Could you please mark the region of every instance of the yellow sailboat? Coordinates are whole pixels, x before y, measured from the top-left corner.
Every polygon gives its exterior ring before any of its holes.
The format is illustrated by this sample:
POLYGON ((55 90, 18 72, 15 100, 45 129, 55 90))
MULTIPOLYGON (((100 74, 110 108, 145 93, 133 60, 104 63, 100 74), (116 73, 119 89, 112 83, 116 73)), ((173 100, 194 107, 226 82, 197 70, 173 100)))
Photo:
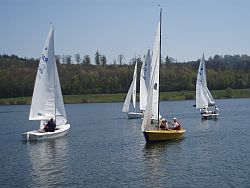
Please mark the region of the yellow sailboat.
POLYGON ((159 105, 159 72, 161 57, 161 22, 162 8, 160 11, 160 19, 157 27, 157 31, 156 33, 152 59, 151 66, 152 67, 150 79, 150 85, 148 89, 147 103, 145 112, 144 113, 144 117, 142 123, 142 130, 145 138, 147 142, 165 141, 172 140, 176 140, 180 139, 184 137, 185 130, 181 128, 178 130, 167 129, 165 130, 161 130, 159 124, 160 124, 159 105), (156 120, 157 121, 152 121, 152 117, 156 120))
POLYGON ((148 142, 163 141, 178 140, 183 138, 184 136, 185 131, 184 129, 178 130, 161 130, 157 129, 159 130, 146 130, 143 132, 146 140, 148 142))

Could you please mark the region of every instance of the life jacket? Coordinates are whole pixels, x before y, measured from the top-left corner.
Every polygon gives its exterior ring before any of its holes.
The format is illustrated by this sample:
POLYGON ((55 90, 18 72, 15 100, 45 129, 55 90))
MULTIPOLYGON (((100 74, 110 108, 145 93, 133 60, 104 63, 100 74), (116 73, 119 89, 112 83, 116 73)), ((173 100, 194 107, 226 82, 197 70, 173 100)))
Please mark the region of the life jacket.
POLYGON ((174 129, 176 130, 180 130, 181 129, 181 125, 177 120, 175 123, 176 125, 174 129))

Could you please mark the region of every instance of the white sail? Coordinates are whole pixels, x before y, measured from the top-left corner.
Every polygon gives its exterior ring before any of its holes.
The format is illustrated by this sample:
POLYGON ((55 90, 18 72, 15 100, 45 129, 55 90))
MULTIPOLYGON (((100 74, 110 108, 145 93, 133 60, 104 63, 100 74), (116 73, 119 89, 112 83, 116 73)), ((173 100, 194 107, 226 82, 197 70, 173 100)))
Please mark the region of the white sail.
POLYGON ((155 38, 155 42, 154 47, 152 60, 151 64, 150 83, 149 87, 148 92, 147 100, 146 109, 144 113, 144 117, 141 125, 142 131, 151 129, 150 124, 151 126, 151 119, 155 119, 158 120, 159 116, 158 112, 159 108, 159 76, 160 56, 160 49, 161 51, 160 44, 161 46, 160 39, 161 23, 161 19, 160 19, 158 24, 155 38))
POLYGON ((48 35, 47 39, 45 43, 41 57, 38 68, 33 94, 31 106, 29 118, 31 120, 39 120, 43 121, 47 119, 52 118, 56 119, 56 124, 64 124, 67 122, 61 90, 57 69, 54 52, 54 32, 52 27, 48 35))
POLYGON ((206 71, 205 64, 204 53, 201 60, 201 61, 199 65, 198 74, 197 73, 196 91, 196 107, 197 109, 202 108, 206 108, 210 105, 208 104, 215 104, 214 100, 207 86, 206 75, 206 71))
POLYGON ((137 74, 137 63, 136 61, 133 75, 133 79, 129 89, 126 97, 124 103, 122 110, 122 112, 128 112, 129 110, 131 98, 132 96, 132 98, 134 109, 136 109, 136 90, 137 74))
POLYGON ((140 77, 140 110, 146 111, 147 98, 148 90, 150 82, 150 78, 151 64, 151 59, 150 50, 148 49, 147 55, 144 62, 143 63, 141 68, 140 77))
MULTIPOLYGON (((148 130, 151 129, 150 124, 151 126, 151 122, 153 110, 153 102, 154 104, 153 98, 154 92, 156 88, 155 86, 154 88, 155 84, 155 78, 157 77, 153 76, 150 83, 148 90, 147 100, 146 109, 144 113, 144 115, 141 127, 142 131, 148 130)), ((156 65, 154 68, 153 66, 153 70, 152 74, 154 75, 156 70, 156 65)))
POLYGON ((129 111, 130 103, 133 90, 133 82, 132 82, 129 89, 127 94, 123 105, 122 112, 126 112, 125 113, 129 111))
POLYGON ((137 76, 137 61, 136 61, 134 70, 133 79, 133 83, 132 81, 133 85, 133 92, 132 99, 134 108, 136 111, 136 90, 137 76))
POLYGON ((150 79, 151 77, 150 83, 152 83, 152 79, 154 81, 154 85, 153 96, 152 101, 153 99, 152 110, 152 118, 154 119, 158 119, 158 115, 159 115, 158 111, 159 95, 159 76, 160 58, 160 35, 161 35, 160 31, 161 25, 161 21, 159 21, 157 28, 156 34, 155 37, 155 41, 154 46, 152 59, 151 66, 152 67, 154 71, 151 71, 151 74, 150 79))

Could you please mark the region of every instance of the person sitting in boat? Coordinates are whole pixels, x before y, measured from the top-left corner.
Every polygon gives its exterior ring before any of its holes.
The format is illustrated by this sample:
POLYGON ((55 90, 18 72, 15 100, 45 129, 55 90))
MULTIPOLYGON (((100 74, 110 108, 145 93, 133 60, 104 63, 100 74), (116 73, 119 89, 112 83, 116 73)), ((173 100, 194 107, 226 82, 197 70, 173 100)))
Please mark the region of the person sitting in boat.
POLYGON ((160 121, 160 128, 163 130, 167 130, 168 129, 168 125, 167 124, 166 119, 162 118, 160 121))
POLYGON ((56 127, 56 125, 54 121, 53 122, 53 118, 51 118, 49 122, 48 120, 48 123, 45 125, 44 130, 46 132, 54 132, 56 127))
POLYGON ((173 118, 173 124, 171 121, 171 123, 173 126, 173 128, 171 129, 176 130, 180 130, 181 129, 181 125, 180 124, 177 120, 177 118, 173 118))
POLYGON ((205 108, 200 109, 200 113, 203 114, 207 114, 208 112, 207 108, 203 107, 205 108))
POLYGON ((219 113, 219 109, 215 104, 214 114, 218 114, 219 113))

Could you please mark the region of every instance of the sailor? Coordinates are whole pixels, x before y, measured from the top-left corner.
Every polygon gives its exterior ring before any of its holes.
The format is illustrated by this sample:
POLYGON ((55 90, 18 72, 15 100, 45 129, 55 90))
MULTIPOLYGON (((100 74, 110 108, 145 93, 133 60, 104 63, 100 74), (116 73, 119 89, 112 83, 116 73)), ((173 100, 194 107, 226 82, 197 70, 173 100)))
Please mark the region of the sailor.
POLYGON ((48 120, 48 123, 45 125, 44 130, 46 132, 54 132, 56 127, 56 125, 54 121, 53 122, 53 118, 51 118, 49 122, 48 120))
POLYGON ((163 130, 167 130, 168 128, 167 123, 165 118, 162 118, 160 122, 160 128, 163 130))
POLYGON ((200 109, 200 113, 203 114, 207 114, 208 112, 207 108, 203 107, 205 108, 200 109))
POLYGON ((219 109, 215 104, 214 114, 218 114, 219 113, 219 109))
POLYGON ((173 123, 171 123, 173 126, 173 130, 180 130, 181 129, 181 125, 180 124, 177 120, 177 118, 173 118, 173 123))

